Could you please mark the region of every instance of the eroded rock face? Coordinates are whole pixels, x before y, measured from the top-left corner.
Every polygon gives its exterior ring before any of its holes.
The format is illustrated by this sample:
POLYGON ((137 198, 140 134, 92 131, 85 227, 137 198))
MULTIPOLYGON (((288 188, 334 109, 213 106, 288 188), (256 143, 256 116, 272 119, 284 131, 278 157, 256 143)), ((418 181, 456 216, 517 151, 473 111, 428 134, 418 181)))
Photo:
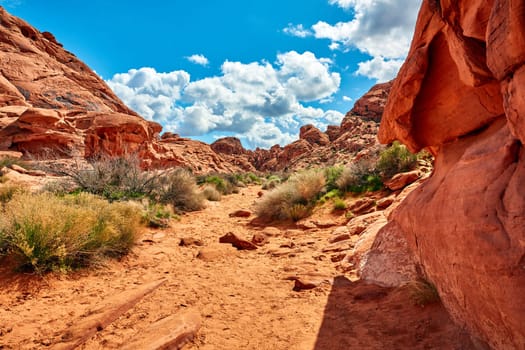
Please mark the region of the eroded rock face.
POLYGON ((420 12, 410 52, 393 85, 378 136, 383 143, 401 139, 413 152, 427 146, 436 156, 434 174, 402 203, 390 218, 404 233, 410 248, 427 278, 436 284, 443 302, 456 321, 464 326, 474 335, 495 349, 525 348, 525 218, 525 155, 523 144, 525 137, 525 2, 513 0, 471 1, 446 1, 424 0, 420 12))

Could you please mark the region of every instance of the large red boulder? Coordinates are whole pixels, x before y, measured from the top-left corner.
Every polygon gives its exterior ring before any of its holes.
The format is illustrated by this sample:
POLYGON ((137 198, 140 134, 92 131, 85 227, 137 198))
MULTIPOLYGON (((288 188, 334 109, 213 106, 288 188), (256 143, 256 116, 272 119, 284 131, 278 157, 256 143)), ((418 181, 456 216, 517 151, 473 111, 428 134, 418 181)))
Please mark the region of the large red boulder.
POLYGON ((525 152, 523 145, 525 138, 525 6, 524 0, 456 1, 423 0, 410 52, 393 85, 380 128, 379 139, 386 144, 398 138, 414 152, 426 147, 437 156, 433 175, 407 198, 390 217, 404 234, 417 261, 426 277, 436 285, 443 302, 455 320, 483 342, 496 349, 525 349, 525 222, 525 152))

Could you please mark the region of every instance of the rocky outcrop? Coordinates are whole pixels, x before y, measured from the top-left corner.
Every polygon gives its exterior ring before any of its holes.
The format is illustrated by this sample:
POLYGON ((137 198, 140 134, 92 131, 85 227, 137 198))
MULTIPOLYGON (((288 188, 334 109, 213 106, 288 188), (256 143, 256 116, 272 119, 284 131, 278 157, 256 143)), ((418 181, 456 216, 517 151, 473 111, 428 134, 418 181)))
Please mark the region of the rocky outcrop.
MULTIPOLYGON (((353 108, 347 115, 356 115, 367 121, 374 121, 379 123, 381 120, 385 105, 393 83, 393 81, 378 84, 372 87, 367 93, 357 100, 353 108)), ((345 130, 345 120, 343 120, 341 128, 345 130)))
POLYGON ((230 159, 216 152, 204 143, 181 138, 175 134, 168 133, 160 139, 161 126, 155 122, 146 121, 123 104, 102 79, 71 53, 64 50, 51 33, 38 31, 22 20, 10 15, 0 6, 0 117, 0 150, 21 152, 37 157, 90 157, 103 153, 114 155, 126 153, 136 153, 144 162, 144 166, 185 166, 197 172, 219 171, 228 172, 255 168, 242 160, 230 159))
POLYGON ((330 144, 330 140, 327 134, 322 132, 314 126, 310 124, 301 127, 300 130, 299 138, 306 141, 311 144, 314 145, 326 146, 330 144))
POLYGON ((425 0, 422 5, 409 55, 392 87, 391 96, 386 106, 379 134, 382 143, 399 139, 415 151, 426 147, 436 155, 434 174, 407 198, 390 217, 396 226, 403 232, 421 270, 437 287, 444 304, 455 320, 483 342, 496 349, 525 348, 525 230, 525 193, 522 188, 525 178, 525 154, 523 146, 525 139, 525 1, 445 1, 425 0))

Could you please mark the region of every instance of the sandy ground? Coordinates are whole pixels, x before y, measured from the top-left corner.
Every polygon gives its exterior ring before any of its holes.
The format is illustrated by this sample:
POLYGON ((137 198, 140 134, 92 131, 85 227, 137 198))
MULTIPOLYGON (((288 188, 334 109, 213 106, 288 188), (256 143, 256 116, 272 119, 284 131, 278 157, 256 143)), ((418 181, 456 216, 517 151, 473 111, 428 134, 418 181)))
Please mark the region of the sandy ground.
MULTIPOLYGON (((468 337, 454 326, 441 305, 415 306, 406 291, 387 289, 362 283, 351 271, 342 273, 331 260, 333 253, 322 253, 335 227, 300 229, 291 225, 267 227, 250 224, 252 218, 238 218, 227 215, 239 209, 252 210, 260 187, 242 188, 241 193, 223 197, 222 202, 212 203, 203 211, 185 215, 169 229, 145 232, 134 251, 121 261, 111 262, 95 270, 77 272, 67 275, 50 274, 43 277, 15 274, 5 267, 1 272, 0 287, 0 349, 50 349, 72 329, 109 300, 150 282, 165 279, 163 284, 107 326, 101 328, 80 349, 112 349, 124 347, 130 338, 148 336, 148 325, 172 315, 191 309, 201 315, 202 325, 194 340, 186 345, 184 349, 406 349, 471 349, 468 337), (269 236, 269 243, 255 250, 237 250, 229 244, 220 244, 218 238, 229 232, 249 240, 254 234, 264 232, 269 236), (314 289, 294 291, 294 282, 289 277, 306 276, 320 285, 314 289), (202 245, 180 246, 181 238, 191 238, 201 241, 202 245)), ((322 221, 343 222, 345 217, 323 213, 322 221)))

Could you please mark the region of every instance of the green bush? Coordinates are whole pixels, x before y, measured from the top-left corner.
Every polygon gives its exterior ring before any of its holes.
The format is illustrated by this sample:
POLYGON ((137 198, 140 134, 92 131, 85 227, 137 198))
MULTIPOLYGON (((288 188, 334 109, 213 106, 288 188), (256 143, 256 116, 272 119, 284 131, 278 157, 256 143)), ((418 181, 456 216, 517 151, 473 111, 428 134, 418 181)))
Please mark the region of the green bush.
POLYGON ((320 203, 323 204, 332 199, 335 199, 342 196, 342 194, 340 190, 338 189, 332 189, 321 197, 319 200, 320 203))
POLYGON ((159 178, 157 189, 154 191, 159 202, 166 204, 171 204, 175 210, 180 212, 200 210, 204 208, 204 198, 198 190, 195 177, 187 170, 178 168, 159 178))
POLYGON ((169 227, 169 223, 171 218, 177 218, 177 216, 174 212, 170 205, 165 205, 163 204, 146 201, 144 208, 143 214, 142 218, 144 223, 148 226, 154 228, 165 228, 169 227))
POLYGON ((342 173, 336 182, 337 187, 343 192, 361 193, 368 191, 376 191, 382 188, 383 184, 379 175, 373 164, 368 160, 361 160, 352 164, 343 170, 342 173))
POLYGON ((399 142, 395 141, 392 145, 380 153, 380 156, 376 168, 383 178, 390 178, 398 173, 409 171, 415 169, 417 166, 417 155, 412 154, 406 147, 399 142))
POLYGON ((337 183, 337 181, 340 177, 343 172, 344 168, 345 167, 339 166, 333 166, 335 167, 330 167, 325 169, 326 186, 326 190, 329 192, 330 191, 338 188, 337 183))
POLYGON ((345 210, 347 207, 346 203, 343 199, 339 198, 335 198, 333 202, 334 208, 334 210, 345 210))
POLYGON ((18 260, 19 267, 41 273, 52 270, 63 270, 90 265, 99 261, 104 257, 119 257, 127 253, 137 238, 141 217, 140 206, 127 203, 109 203, 105 200, 86 193, 73 196, 58 197, 48 193, 35 194, 17 193, 5 206, 0 221, 0 235, 3 241, 4 249, 18 260))
POLYGON ((259 217, 282 220, 291 219, 296 221, 310 215, 313 207, 324 189, 325 183, 325 178, 323 172, 311 170, 296 174, 290 178, 287 182, 278 186, 261 198, 256 207, 256 212, 259 217))

